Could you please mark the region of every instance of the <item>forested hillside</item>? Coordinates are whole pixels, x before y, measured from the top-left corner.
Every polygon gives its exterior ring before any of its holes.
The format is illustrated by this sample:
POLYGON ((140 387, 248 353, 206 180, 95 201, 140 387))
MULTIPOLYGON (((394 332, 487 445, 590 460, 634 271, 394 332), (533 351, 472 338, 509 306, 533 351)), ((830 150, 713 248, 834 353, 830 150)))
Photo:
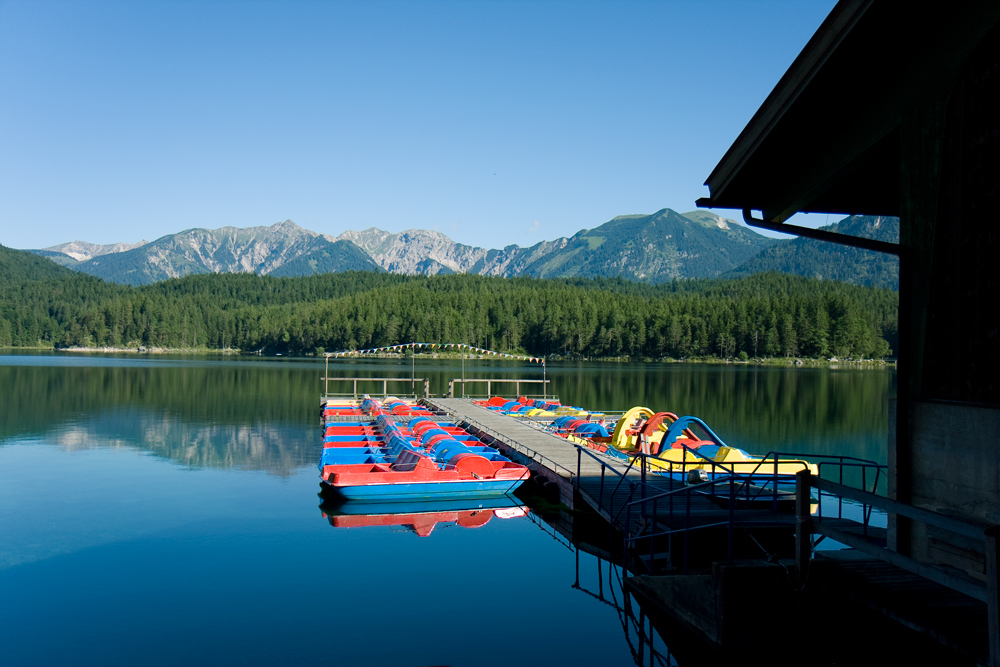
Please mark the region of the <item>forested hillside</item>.
MULTIPOLYGON (((728 273, 725 277, 739 277, 771 271, 870 286, 898 289, 899 277, 899 263, 897 257, 877 252, 802 237, 775 244, 764 250, 741 266, 728 273)), ((895 217, 854 215, 822 229, 836 233, 894 243, 899 242, 899 219, 895 217)))
POLYGON ((511 279, 461 275, 427 277, 355 272, 284 278, 246 274, 194 275, 138 287, 113 284, 63 269, 41 258, 5 249, 0 256, 0 346, 135 346, 231 348, 288 352, 349 349, 409 342, 464 342, 493 349, 603 357, 631 357, 764 356, 887 356, 895 342, 897 294, 887 290, 774 274, 763 274, 735 280, 686 280, 654 285, 615 279, 511 279))

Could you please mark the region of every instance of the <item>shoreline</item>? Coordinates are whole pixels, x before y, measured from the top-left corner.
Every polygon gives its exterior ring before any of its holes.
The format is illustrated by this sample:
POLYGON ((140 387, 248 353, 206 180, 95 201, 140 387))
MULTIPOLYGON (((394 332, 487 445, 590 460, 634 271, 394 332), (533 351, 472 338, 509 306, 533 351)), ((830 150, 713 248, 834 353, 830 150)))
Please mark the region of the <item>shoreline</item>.
MULTIPOLYGON (((572 362, 576 361, 610 363, 648 363, 722 365, 809 368, 823 367, 834 368, 845 366, 851 367, 896 368, 895 359, 818 359, 802 357, 757 358, 744 361, 736 359, 726 359, 707 357, 678 359, 672 358, 586 357, 566 357, 555 355, 546 361, 572 362)), ((0 351, 31 351, 103 354, 169 354, 249 356, 322 359, 324 355, 315 353, 271 353, 265 354, 255 351, 247 352, 234 348, 217 349, 203 348, 173 348, 136 346, 124 347, 76 347, 60 348, 44 347, 0 347, 0 351)), ((421 358, 462 360, 463 355, 451 352, 420 353, 421 358)), ((408 354, 367 354, 350 358, 409 359, 408 354)), ((468 360, 494 359, 491 355, 470 354, 463 356, 468 360)))

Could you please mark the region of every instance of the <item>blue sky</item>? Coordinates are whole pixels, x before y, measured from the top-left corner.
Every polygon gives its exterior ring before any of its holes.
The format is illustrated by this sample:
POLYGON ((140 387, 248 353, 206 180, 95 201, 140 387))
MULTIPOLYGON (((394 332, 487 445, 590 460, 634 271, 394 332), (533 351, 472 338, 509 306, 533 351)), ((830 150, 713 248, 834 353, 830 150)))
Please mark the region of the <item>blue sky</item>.
MULTIPOLYGON (((679 2, 184 2, 0 2, 0 244, 20 248, 42 247, 76 239, 100 243, 147 240, 192 227, 268 225, 286 219, 327 235, 374 226, 393 231, 413 228, 436 229, 463 243, 482 246, 526 245, 592 228, 620 214, 693 209, 695 199, 708 193, 702 183, 835 3, 831 0, 679 2)), ((808 216, 810 224, 823 224, 826 216, 808 216)))

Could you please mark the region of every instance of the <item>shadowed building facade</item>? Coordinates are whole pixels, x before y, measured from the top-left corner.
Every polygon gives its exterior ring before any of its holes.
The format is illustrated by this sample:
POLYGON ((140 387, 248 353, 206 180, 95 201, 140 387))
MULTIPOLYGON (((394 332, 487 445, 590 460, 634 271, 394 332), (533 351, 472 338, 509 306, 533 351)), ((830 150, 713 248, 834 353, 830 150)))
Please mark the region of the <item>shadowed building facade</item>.
MULTIPOLYGON (((928 6, 871 0, 844 0, 839 2, 708 178, 709 197, 697 201, 701 207, 741 209, 748 224, 900 255, 898 400, 890 414, 889 493, 895 500, 987 524, 1000 524, 1000 298, 997 269, 1000 254, 1000 2, 955 1, 928 6), (785 221, 798 212, 900 216, 899 246, 791 226, 785 221)), ((922 523, 890 516, 889 547, 920 561, 956 567, 977 579, 987 578, 984 547, 922 523)))

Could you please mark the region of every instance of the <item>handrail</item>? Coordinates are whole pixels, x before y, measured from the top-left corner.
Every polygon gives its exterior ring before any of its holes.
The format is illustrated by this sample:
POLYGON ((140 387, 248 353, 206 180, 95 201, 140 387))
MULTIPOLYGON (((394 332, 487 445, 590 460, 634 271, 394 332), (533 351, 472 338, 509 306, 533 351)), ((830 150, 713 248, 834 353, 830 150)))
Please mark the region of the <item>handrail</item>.
POLYGON ((658 499, 685 492, 690 492, 701 487, 712 486, 719 484, 726 483, 731 480, 739 479, 736 475, 731 475, 721 479, 713 480, 692 485, 686 485, 679 488, 664 492, 657 495, 630 502, 631 505, 651 502, 658 499))
POLYGON ((1000 664, 1000 646, 993 634, 1000 616, 1000 596, 998 592, 998 540, 1000 536, 1000 527, 975 520, 953 517, 813 476, 808 470, 796 474, 796 504, 798 513, 796 532, 796 562, 799 582, 805 582, 812 550, 811 537, 813 533, 824 535, 873 557, 987 603, 992 632, 990 646, 991 664, 1000 664), (807 510, 812 488, 853 500, 960 535, 983 541, 986 564, 986 582, 975 580, 954 569, 920 561, 893 550, 873 544, 863 537, 841 529, 820 518, 811 517, 807 510))
MULTIPOLYGON (((863 462, 859 463, 839 461, 823 461, 818 464, 818 472, 819 478, 823 479, 824 466, 838 466, 839 470, 838 484, 844 484, 844 468, 861 468, 861 490, 868 492, 867 475, 867 470, 872 467, 876 468, 871 490, 872 493, 876 493, 881 475, 883 470, 887 470, 887 466, 882 465, 871 462, 863 462)), ((865 531, 867 536, 867 527, 875 507, 869 504, 864 504, 863 508, 865 531)), ((843 518, 843 504, 845 496, 827 492, 825 495, 837 498, 838 510, 838 518, 843 518)), ((823 490, 819 490, 819 514, 821 518, 823 514, 822 500, 824 495, 823 490)))
POLYGON ((515 385, 515 394, 520 395, 520 384, 542 384, 543 393, 541 397, 543 399, 548 398, 546 390, 547 386, 552 381, 547 379, 521 379, 499 378, 471 378, 467 379, 459 378, 455 378, 449 381, 449 385, 448 398, 455 398, 454 393, 454 385, 459 382, 462 386, 464 396, 465 385, 471 383, 485 383, 487 386, 487 397, 491 396, 492 383, 506 383, 515 385))
POLYGON ((357 388, 358 382, 382 382, 383 386, 383 395, 388 396, 387 387, 388 383, 410 382, 411 385, 419 381, 423 383, 424 393, 424 397, 429 396, 429 380, 425 378, 394 378, 372 377, 324 377, 319 378, 324 382, 324 396, 330 396, 329 391, 329 381, 336 381, 353 382, 353 391, 352 396, 357 397, 358 393, 357 388))
MULTIPOLYGON (((618 476, 619 480, 610 495, 610 504, 607 508, 611 527, 622 527, 623 567, 633 546, 643 539, 649 539, 650 567, 655 560, 656 539, 713 528, 728 527, 729 558, 734 558, 735 528, 738 524, 735 512, 736 503, 745 497, 748 504, 765 493, 772 496, 771 511, 778 511, 779 481, 793 478, 786 467, 780 474, 778 465, 796 464, 801 468, 795 477, 804 472, 811 474, 810 459, 820 459, 824 467, 838 466, 842 481, 845 469, 860 468, 865 492, 868 488, 866 470, 875 469, 875 490, 884 466, 873 461, 851 456, 824 454, 802 454, 772 450, 762 457, 744 461, 718 461, 678 440, 675 445, 684 452, 679 461, 672 461, 642 452, 627 452, 629 462, 622 472, 614 460, 600 457, 587 445, 577 444, 579 469, 583 453, 601 464, 600 507, 604 511, 604 478, 608 470, 618 476), (693 494, 703 492, 728 500, 729 514, 728 519, 707 524, 692 525, 691 504, 693 494), (658 484, 647 481, 646 472, 663 473, 675 481, 679 472, 682 486, 664 491, 658 484), (688 468, 710 468, 711 480, 684 485, 688 468), (628 495, 621 507, 615 507, 616 492, 627 479, 630 487, 628 495), (641 513, 641 530, 633 534, 632 513, 634 509, 641 513), (641 478, 631 480, 628 476, 636 468, 640 468, 641 478), (718 490, 719 484, 728 486, 728 490, 718 490), (674 502, 674 498, 682 498, 679 506, 674 502), (651 495, 646 494, 646 488, 654 489, 651 495), (657 471, 654 461, 663 467, 657 471), (642 498, 634 492, 642 489, 642 498), (683 526, 677 523, 678 518, 683 520, 683 526), (657 504, 666 514, 658 512, 657 504), (754 485, 754 479, 763 481, 754 485)), ((868 502, 864 512, 865 540, 867 536, 872 503, 868 502)), ((684 540, 684 570, 688 568, 688 540, 684 540)), ((808 520, 809 510, 807 505, 803 514, 808 520)), ((864 504, 868 497, 856 496, 864 504)), ((679 420, 670 428, 677 427, 679 420)))
POLYGON ((985 529, 991 528, 990 524, 969 519, 960 519, 921 508, 869 492, 863 491, 821 478, 811 476, 810 483, 811 487, 867 505, 873 506, 888 512, 909 518, 971 538, 982 538, 985 529))
MULTIPOLYGON (((575 445, 578 451, 578 470, 580 463, 580 454, 584 453, 600 463, 602 467, 601 497, 598 502, 599 506, 603 504, 603 476, 606 469, 610 468, 612 472, 619 476, 619 480, 615 487, 611 492, 610 497, 612 501, 609 513, 610 520, 609 524, 613 525, 617 522, 625 506, 619 509, 618 513, 613 516, 611 514, 614 510, 614 495, 620 487, 622 482, 626 481, 628 473, 634 465, 635 459, 630 460, 628 465, 623 473, 618 472, 614 467, 610 465, 608 460, 603 461, 582 445, 575 445)), ((631 498, 635 490, 636 483, 629 480, 630 490, 626 502, 631 498)))
MULTIPOLYGON (((578 465, 583 453, 601 464, 601 498, 597 504, 604 506, 604 476, 608 469, 620 478, 610 496, 612 502, 608 514, 612 526, 620 525, 623 529, 623 558, 627 558, 629 546, 643 539, 650 539, 650 561, 655 560, 654 538, 713 528, 728 527, 729 558, 734 558, 735 503, 741 495, 743 487, 747 489, 747 499, 751 499, 749 482, 755 477, 760 477, 760 468, 779 464, 775 454, 771 454, 772 460, 765 459, 758 461, 750 472, 738 472, 733 465, 716 461, 680 442, 681 448, 690 454, 692 459, 670 463, 683 472, 689 466, 711 465, 713 479, 664 491, 646 480, 647 464, 658 457, 640 452, 630 454, 628 465, 622 473, 612 460, 602 460, 586 446, 578 444, 578 465), (691 498, 694 493, 702 492, 711 486, 713 495, 729 496, 729 515, 727 520, 691 526, 691 498), (668 513, 672 518, 678 509, 685 520, 683 527, 660 530, 657 506, 660 501, 669 501, 668 513), (641 507, 642 523, 648 531, 632 535, 632 507, 641 507), (628 496, 616 512, 614 505, 615 494, 626 479, 630 487, 628 496), (641 479, 628 479, 628 473, 640 466, 641 479), (675 510, 674 497, 687 497, 687 502, 675 510), (718 495, 715 489, 720 485, 728 485, 728 491, 718 495), (636 489, 643 489, 643 497, 635 498, 636 489), (644 495, 647 487, 657 491, 652 495, 644 495), (619 521, 624 513, 628 517, 623 522, 619 521), (652 506, 652 514, 646 511, 652 506)), ((688 566, 688 542, 684 541, 684 569, 688 566)), ((775 497, 777 494, 777 481, 779 474, 775 469, 773 475, 775 497)), ((766 472, 765 477, 771 482, 772 473, 766 472)), ((780 473, 781 478, 789 477, 788 473, 780 473)), ((809 463, 801 461, 807 471, 809 463)))
POLYGON ((359 377, 354 376, 350 377, 321 377, 320 380, 339 381, 404 381, 409 382, 419 380, 421 381, 425 378, 394 378, 372 377, 359 377))
MULTIPOLYGON (((611 459, 603 460, 599 458, 589 450, 586 446, 578 444, 573 445, 580 451, 602 464, 609 464, 610 462, 620 460, 618 459, 611 459)), ((620 473, 610 465, 608 465, 612 472, 613 472, 620 477, 624 477, 632 467, 633 463, 631 461, 626 468, 625 474, 620 473)))

